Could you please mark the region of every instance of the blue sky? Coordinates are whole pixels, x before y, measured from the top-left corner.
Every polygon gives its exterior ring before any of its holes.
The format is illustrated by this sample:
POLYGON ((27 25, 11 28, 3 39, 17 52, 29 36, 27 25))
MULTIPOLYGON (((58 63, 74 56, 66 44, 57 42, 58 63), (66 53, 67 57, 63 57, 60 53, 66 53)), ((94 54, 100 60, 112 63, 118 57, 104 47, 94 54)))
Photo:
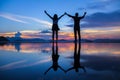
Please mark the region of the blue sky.
MULTIPOLYGON (((51 35, 51 26, 52 21, 44 12, 44 10, 48 11, 48 12, 52 17, 55 13, 59 16, 66 12, 74 16, 75 12, 79 12, 79 14, 81 17, 86 10, 87 14, 86 17, 82 20, 81 25, 82 32, 81 30, 82 36, 83 38, 87 38, 91 39, 96 38, 119 38, 120 36, 118 35, 120 32, 120 7, 119 9, 120 1, 118 0, 0 0, 0 35, 6 35, 8 36, 13 35, 16 33, 14 32, 20 31, 25 38, 25 35, 30 37, 31 35, 35 37, 40 37, 45 38, 51 35)), ((72 36, 73 28, 73 21, 68 16, 64 16, 59 22, 60 31, 60 35, 64 38, 68 36, 66 35, 70 35, 68 37, 72 36)))

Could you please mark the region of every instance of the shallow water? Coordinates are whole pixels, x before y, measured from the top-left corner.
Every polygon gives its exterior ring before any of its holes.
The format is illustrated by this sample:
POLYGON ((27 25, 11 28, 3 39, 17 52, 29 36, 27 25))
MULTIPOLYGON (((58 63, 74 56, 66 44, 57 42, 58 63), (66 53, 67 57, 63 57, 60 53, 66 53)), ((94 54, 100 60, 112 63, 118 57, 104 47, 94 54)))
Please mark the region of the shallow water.
POLYGON ((120 80, 120 44, 118 43, 82 43, 81 46, 77 44, 76 46, 74 43, 60 43, 56 44, 48 43, 12 43, 14 44, 10 44, 0 45, 0 80, 120 80), (77 55, 77 56, 74 54, 79 54, 80 51, 80 55, 77 55), (78 65, 80 65, 79 68, 78 67, 77 69, 78 65))

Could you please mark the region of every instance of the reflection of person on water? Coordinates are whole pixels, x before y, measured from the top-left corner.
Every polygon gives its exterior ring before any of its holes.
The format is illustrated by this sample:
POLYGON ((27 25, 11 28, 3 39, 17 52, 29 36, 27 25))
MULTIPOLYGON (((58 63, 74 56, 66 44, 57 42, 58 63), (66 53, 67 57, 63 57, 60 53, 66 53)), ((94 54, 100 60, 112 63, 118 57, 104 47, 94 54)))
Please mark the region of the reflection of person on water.
POLYGON ((58 30, 60 30, 58 24, 59 19, 60 19, 66 14, 64 14, 59 17, 58 18, 57 14, 53 14, 55 15, 52 17, 46 12, 48 11, 43 11, 53 20, 52 31, 52 39, 54 42, 54 35, 56 32, 56 42, 58 39, 58 30))
POLYGON ((15 49, 19 52, 21 49, 20 45, 22 44, 20 43, 15 43, 14 46, 15 44, 15 49))
POLYGON ((63 72, 64 71, 65 73, 65 70, 60 66, 59 66, 58 61, 59 57, 58 52, 58 44, 56 42, 56 49, 55 51, 54 44, 53 42, 52 49, 52 59, 53 63, 51 67, 48 68, 44 74, 47 74, 48 71, 53 68, 54 71, 57 71, 59 67, 63 72))
POLYGON ((73 67, 72 67, 65 71, 67 72, 71 70, 75 69, 76 72, 79 72, 79 68, 82 68, 84 71, 85 73, 86 71, 84 67, 85 66, 81 66, 80 61, 80 54, 81 44, 79 42, 78 53, 77 50, 77 43, 75 43, 74 54, 74 62, 73 67))
POLYGON ((86 14, 86 11, 83 16, 79 16, 79 14, 77 13, 75 13, 75 16, 70 15, 66 13, 65 14, 72 18, 73 18, 74 22, 74 33, 75 41, 77 41, 77 33, 79 38, 79 43, 81 39, 80 31, 80 27, 79 23, 80 25, 80 20, 84 18, 86 14))

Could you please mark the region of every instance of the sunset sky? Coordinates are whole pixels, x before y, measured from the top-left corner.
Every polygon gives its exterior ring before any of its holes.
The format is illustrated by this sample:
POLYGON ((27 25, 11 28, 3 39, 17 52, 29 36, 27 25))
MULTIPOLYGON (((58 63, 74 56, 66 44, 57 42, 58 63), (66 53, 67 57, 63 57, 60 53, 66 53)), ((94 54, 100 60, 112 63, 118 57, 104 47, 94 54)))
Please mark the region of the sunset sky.
MULTIPOLYGON (((66 12, 74 16, 77 11, 81 17, 84 13, 85 12, 87 12, 87 14, 85 18, 81 21, 81 32, 82 38, 91 39, 110 38, 115 39, 119 39, 120 37, 120 9, 119 4, 120 6, 120 0, 0 0, 0 36, 7 36, 12 37, 18 31, 22 33, 22 38, 36 38, 51 39, 51 29, 52 21, 44 12, 45 9, 52 17, 55 13, 59 16, 60 16, 65 12, 66 12)), ((59 22, 60 31, 59 32, 59 39, 73 39, 73 20, 67 16, 65 15, 59 22)))

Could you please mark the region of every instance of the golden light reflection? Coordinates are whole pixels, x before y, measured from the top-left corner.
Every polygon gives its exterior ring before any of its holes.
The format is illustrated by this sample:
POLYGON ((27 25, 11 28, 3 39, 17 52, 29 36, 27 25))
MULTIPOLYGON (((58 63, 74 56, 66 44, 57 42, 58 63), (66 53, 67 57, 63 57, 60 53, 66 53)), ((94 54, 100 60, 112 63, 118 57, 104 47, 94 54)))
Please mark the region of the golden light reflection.
POLYGON ((119 44, 111 43, 92 43, 86 44, 88 43, 83 43, 82 46, 82 52, 88 55, 94 54, 97 55, 119 55, 120 57, 120 49, 119 46, 120 48, 119 44))
POLYGON ((12 51, 16 51, 15 46, 11 44, 10 46, 9 44, 7 45, 0 46, 0 50, 12 51))
POLYGON ((36 53, 41 52, 41 46, 42 48, 41 44, 37 43, 25 43, 21 44, 21 52, 27 53, 31 53, 35 52, 36 53), (34 45, 34 46, 33 47, 33 45, 34 45))
MULTIPOLYGON (((25 53, 40 53, 44 51, 45 52, 50 52, 51 54, 52 50, 52 43, 22 43, 20 44, 12 44, 1 46, 0 45, 0 50, 14 51, 17 51, 25 53)), ((68 51, 66 50, 73 51, 74 48, 74 44, 70 43, 61 43, 57 44, 59 45, 59 52, 61 53, 65 53, 68 51)))
MULTIPOLYGON (((86 55, 107 55, 112 56, 110 55, 115 56, 120 56, 120 45, 118 42, 117 44, 113 43, 82 43, 81 46, 81 54, 86 55)), ((23 43, 19 44, 12 44, 0 46, 0 50, 13 51, 19 51, 25 53, 51 53, 52 51, 52 43, 23 43)), ((74 43, 58 43, 59 53, 60 54, 74 53, 74 43)))
POLYGON ((72 52, 74 49, 74 44, 72 43, 61 43, 57 44, 59 45, 59 52, 63 53, 64 55, 64 53, 70 51, 68 52, 72 52))

